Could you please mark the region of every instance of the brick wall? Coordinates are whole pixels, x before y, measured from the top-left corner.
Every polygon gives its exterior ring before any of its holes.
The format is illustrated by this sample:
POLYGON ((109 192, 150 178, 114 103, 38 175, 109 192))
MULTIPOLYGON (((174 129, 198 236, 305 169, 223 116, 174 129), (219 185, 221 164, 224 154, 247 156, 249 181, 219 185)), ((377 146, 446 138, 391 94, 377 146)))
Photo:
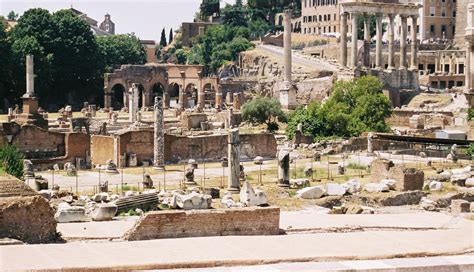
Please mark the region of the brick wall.
POLYGON ((93 165, 104 164, 110 159, 114 159, 114 138, 110 136, 94 135, 91 138, 90 146, 91 148, 91 162, 93 165))
MULTIPOLYGON (((175 162, 183 160, 205 158, 208 160, 217 160, 223 157, 227 157, 227 134, 222 135, 217 135, 192 137, 165 135, 165 160, 171 162, 175 162)), ((258 156, 273 158, 275 157, 277 149, 276 141, 273 134, 243 134, 239 136, 241 141, 240 148, 241 158, 253 159, 258 156)))
POLYGON ((221 210, 204 210, 182 211, 164 211, 150 212, 144 215, 135 225, 135 226, 124 235, 124 240, 141 240, 190 237, 215 236, 244 235, 276 235, 280 233, 279 227, 280 209, 275 207, 256 208, 248 208, 221 210))
POLYGON ((36 154, 41 154, 37 151, 45 152, 40 157, 48 156, 55 157, 65 155, 65 133, 51 132, 43 129, 32 125, 23 125, 17 134, 13 138, 12 142, 20 151, 24 152, 27 158, 34 158, 36 154))
POLYGON ((377 159, 372 162, 371 169, 371 177, 373 182, 378 182, 383 179, 392 179, 396 181, 396 187, 397 191, 401 191, 422 190, 424 181, 424 171, 412 168, 407 168, 402 165, 395 165, 390 161, 386 159, 377 159))

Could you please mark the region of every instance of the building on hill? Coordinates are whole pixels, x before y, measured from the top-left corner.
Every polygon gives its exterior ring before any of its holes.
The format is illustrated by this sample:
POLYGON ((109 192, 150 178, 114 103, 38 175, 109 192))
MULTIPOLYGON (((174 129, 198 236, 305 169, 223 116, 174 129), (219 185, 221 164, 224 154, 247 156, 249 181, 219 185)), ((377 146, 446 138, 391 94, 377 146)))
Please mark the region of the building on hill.
POLYGON ((78 10, 71 7, 70 10, 80 18, 87 22, 90 26, 91 30, 95 36, 106 36, 115 34, 115 25, 110 19, 110 15, 108 14, 105 15, 105 20, 101 24, 99 28, 98 23, 99 22, 94 19, 89 17, 84 13, 78 10), (105 27, 108 23, 109 27, 109 31, 104 30, 106 29, 105 27), (103 30, 102 28, 102 24, 104 24, 104 28, 103 30), (107 17, 108 19, 110 21, 107 21, 107 17))
POLYGON ((115 24, 111 19, 111 15, 107 14, 106 13, 104 20, 100 25, 99 27, 100 29, 109 33, 113 35, 115 34, 115 24))

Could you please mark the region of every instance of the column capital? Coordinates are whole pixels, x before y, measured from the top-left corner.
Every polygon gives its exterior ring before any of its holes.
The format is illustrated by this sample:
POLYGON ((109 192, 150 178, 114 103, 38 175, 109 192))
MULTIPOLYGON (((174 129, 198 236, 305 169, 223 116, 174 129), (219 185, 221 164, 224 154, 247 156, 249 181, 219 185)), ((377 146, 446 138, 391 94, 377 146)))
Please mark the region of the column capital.
POLYGON ((398 15, 402 18, 400 19, 406 19, 410 16, 405 14, 400 14, 398 15))
POLYGON ((390 20, 394 20, 394 19, 397 14, 389 13, 388 12, 387 16, 390 20))

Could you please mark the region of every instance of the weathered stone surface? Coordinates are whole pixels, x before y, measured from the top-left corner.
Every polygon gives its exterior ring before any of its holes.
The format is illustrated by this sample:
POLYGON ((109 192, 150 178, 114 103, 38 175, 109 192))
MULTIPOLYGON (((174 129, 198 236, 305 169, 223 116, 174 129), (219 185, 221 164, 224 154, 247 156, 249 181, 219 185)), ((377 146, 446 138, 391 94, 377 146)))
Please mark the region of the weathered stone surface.
POLYGON ((465 187, 470 187, 468 188, 474 187, 474 178, 470 178, 466 179, 465 183, 465 187))
POLYGON ((279 150, 278 153, 278 185, 282 187, 289 187, 289 178, 290 158, 290 153, 286 150, 279 150))
POLYGON ((390 189, 386 184, 378 183, 369 183, 364 186, 364 190, 368 192, 389 192, 390 190, 390 189))
POLYGON ((295 188, 293 189, 306 187, 310 186, 310 182, 309 179, 303 178, 305 179, 294 179, 290 180, 290 188, 295 188))
POLYGON ((147 212, 124 236, 124 240, 141 240, 188 237, 217 236, 240 235, 278 235, 280 232, 279 226, 280 216, 280 209, 275 207, 254 207, 250 208, 246 208, 215 210, 183 211, 167 211, 147 212))
POLYGON ((443 184, 441 182, 437 181, 431 181, 429 184, 429 190, 432 191, 441 191, 443 188, 443 184))
POLYGON ((305 177, 310 178, 308 177, 312 177, 313 173, 313 170, 311 166, 306 166, 304 169, 304 171, 305 177))
POLYGON ((93 201, 98 203, 107 201, 109 198, 109 197, 108 193, 101 193, 94 195, 92 198, 93 201))
POLYGON ((397 184, 396 180, 390 179, 383 179, 379 182, 382 184, 384 184, 388 186, 390 190, 396 190, 396 182, 397 184))
POLYGON ((66 203, 62 203, 58 205, 58 209, 54 216, 55 220, 59 223, 83 222, 86 222, 91 220, 85 215, 85 208, 76 206, 72 207, 68 204, 66 203))
POLYGON ((327 183, 326 186, 326 194, 329 196, 342 196, 347 193, 347 189, 342 185, 334 183, 327 183))
POLYGON ((378 199, 378 203, 381 205, 386 206, 396 206, 411 205, 415 205, 419 204, 421 200, 425 195, 426 194, 422 191, 411 191, 407 192, 392 192, 385 194, 378 199))
POLYGON ((456 199, 458 200, 452 200, 450 208, 451 208, 451 212, 456 214, 470 212, 470 204, 468 201, 464 200, 456 199))
POLYGON ((21 197, 0 197, 0 213, 2 218, 0 232, 0 237, 7 237, 20 240, 27 243, 44 243, 53 242, 59 239, 59 237, 56 232, 56 227, 57 223, 54 219, 54 211, 50 206, 47 200, 41 196, 25 196, 21 197))
POLYGON ((470 173, 460 173, 454 174, 454 172, 450 179, 452 184, 454 184, 460 186, 465 186, 465 181, 471 177, 470 173))
POLYGON ((304 188, 298 191, 297 190, 296 197, 306 199, 318 199, 325 195, 326 191, 324 187, 322 186, 313 186, 315 187, 310 187, 304 188))
POLYGON ((115 215, 118 209, 117 205, 113 204, 109 204, 101 203, 103 204, 98 204, 90 214, 90 215, 94 221, 105 221, 112 220, 112 219, 115 215))
POLYGON ((194 192, 191 193, 187 195, 176 195, 176 203, 178 207, 185 210, 202 209, 207 209, 211 208, 212 198, 212 197, 208 195, 204 195, 194 192))
POLYGON ((361 184, 359 180, 355 179, 353 179, 341 185, 344 186, 349 194, 354 194, 360 192, 361 188, 361 184))
POLYGON ((261 190, 257 189, 255 190, 253 189, 248 181, 246 181, 243 186, 240 192, 240 202, 244 204, 244 205, 248 207, 266 205, 268 204, 267 199, 265 193, 261 190))
POLYGON ((423 198, 422 198, 420 202, 420 206, 425 210, 430 211, 436 211, 438 210, 434 201, 425 197, 423 198))

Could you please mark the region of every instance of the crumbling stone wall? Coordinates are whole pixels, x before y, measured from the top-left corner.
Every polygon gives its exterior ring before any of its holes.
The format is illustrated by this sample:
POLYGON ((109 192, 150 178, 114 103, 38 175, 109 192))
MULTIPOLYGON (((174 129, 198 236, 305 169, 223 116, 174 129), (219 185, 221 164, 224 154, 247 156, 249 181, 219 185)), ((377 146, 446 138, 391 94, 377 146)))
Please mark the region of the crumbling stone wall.
POLYGON ((190 237, 215 236, 244 235, 278 235, 280 232, 279 227, 280 209, 276 207, 258 207, 256 208, 248 208, 221 210, 164 211, 150 212, 144 215, 135 225, 135 226, 124 235, 124 240, 141 240, 190 237))
POLYGON ((430 116, 429 118, 425 118, 426 120, 425 126, 439 126, 443 124, 446 126, 453 124, 453 112, 437 112, 436 114, 432 111, 413 110, 403 109, 394 109, 392 115, 387 119, 387 123, 391 126, 400 127, 408 127, 410 124, 410 118, 415 115, 423 115, 430 116))
POLYGON ((19 131, 13 137, 12 142, 18 149, 24 153, 27 158, 35 158, 36 155, 40 156, 40 152, 44 153, 39 157, 44 157, 44 155, 51 157, 55 157, 65 155, 65 134, 56 132, 52 132, 38 127, 33 125, 23 125, 19 131))
POLYGON ((94 135, 91 138, 91 144, 90 142, 91 150, 91 163, 94 165, 101 165, 106 164, 107 160, 114 159, 114 139, 112 136, 94 135))
POLYGON ((424 172, 421 170, 413 168, 407 168, 402 165, 395 165, 392 161, 385 159, 377 159, 372 162, 371 169, 371 173, 372 181, 377 182, 383 179, 392 179, 396 181, 396 187, 397 191, 403 191, 422 190, 424 181, 424 172))
POLYGON ((0 198, 0 237, 6 237, 20 240, 27 243, 45 243, 57 241, 56 222, 54 219, 54 212, 47 201, 41 196, 29 196, 27 197, 14 197, 0 198))

